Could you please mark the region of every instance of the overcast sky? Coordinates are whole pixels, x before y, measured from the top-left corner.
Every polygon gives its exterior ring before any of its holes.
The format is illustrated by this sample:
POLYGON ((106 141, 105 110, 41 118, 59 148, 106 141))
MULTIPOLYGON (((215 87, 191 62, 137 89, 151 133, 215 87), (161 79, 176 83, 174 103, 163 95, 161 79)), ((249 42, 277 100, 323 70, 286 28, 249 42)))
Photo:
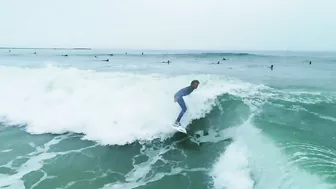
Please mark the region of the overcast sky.
POLYGON ((109 48, 162 49, 240 50, 336 50, 336 0, 28 0, 0 0, 0 46, 33 47, 76 47, 109 48))

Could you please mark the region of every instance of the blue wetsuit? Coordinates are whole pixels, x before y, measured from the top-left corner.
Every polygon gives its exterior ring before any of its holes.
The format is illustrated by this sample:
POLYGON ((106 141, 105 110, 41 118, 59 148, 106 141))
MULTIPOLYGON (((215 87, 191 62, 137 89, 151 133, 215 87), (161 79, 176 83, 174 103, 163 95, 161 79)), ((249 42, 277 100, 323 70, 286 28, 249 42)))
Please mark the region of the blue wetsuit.
POLYGON ((177 92, 174 96, 175 99, 177 96, 177 101, 180 106, 182 109, 176 120, 176 122, 180 122, 181 119, 184 113, 186 112, 187 108, 183 99, 183 96, 189 95, 194 89, 192 86, 188 86, 188 87, 183 88, 177 92))

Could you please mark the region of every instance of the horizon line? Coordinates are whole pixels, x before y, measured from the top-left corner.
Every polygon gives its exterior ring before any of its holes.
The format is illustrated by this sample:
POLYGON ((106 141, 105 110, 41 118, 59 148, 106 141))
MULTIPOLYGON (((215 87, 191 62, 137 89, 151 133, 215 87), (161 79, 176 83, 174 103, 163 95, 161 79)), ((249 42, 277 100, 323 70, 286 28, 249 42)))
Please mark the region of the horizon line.
POLYGON ((201 52, 218 51, 232 51, 239 52, 237 51, 244 52, 251 52, 255 51, 262 52, 271 52, 269 51, 278 52, 336 52, 336 50, 282 50, 278 49, 276 50, 272 49, 268 50, 252 50, 244 49, 246 50, 240 49, 230 49, 232 50, 225 49, 227 50, 221 49, 149 49, 143 48, 145 49, 135 48, 101 48, 81 47, 18 47, 0 46, 0 49, 34 49, 53 50, 122 50, 141 51, 197 51, 201 52))

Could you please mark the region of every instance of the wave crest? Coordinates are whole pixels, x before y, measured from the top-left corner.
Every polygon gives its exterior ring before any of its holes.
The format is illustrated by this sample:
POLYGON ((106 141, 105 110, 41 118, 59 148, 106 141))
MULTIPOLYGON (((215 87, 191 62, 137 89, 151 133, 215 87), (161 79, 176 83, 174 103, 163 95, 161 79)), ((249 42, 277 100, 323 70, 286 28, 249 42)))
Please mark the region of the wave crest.
POLYGON ((196 78, 201 81, 200 87, 189 96, 185 98, 188 110, 182 120, 182 124, 189 124, 192 120, 201 118, 210 112, 215 103, 216 97, 221 94, 250 86, 222 77, 203 75, 193 75, 170 77, 163 75, 142 75, 138 74, 86 71, 72 68, 67 69, 48 66, 47 68, 31 69, 0 67, 0 84, 4 92, 0 94, 0 114, 10 125, 25 124, 28 132, 36 134, 47 133, 55 133, 59 134, 67 132, 83 133, 85 139, 93 140, 105 145, 110 144, 123 145, 138 140, 152 140, 156 138, 164 139, 174 132, 171 126, 181 108, 173 101, 173 94, 179 89, 188 85, 192 79, 196 78))

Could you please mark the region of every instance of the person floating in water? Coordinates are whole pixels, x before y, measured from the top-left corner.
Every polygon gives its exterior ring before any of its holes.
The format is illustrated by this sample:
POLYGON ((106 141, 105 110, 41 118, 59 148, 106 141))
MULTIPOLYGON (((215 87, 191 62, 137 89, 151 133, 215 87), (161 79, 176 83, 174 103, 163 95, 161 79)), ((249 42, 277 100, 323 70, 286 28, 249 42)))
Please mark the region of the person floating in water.
POLYGON ((168 60, 167 62, 163 61, 162 63, 167 63, 169 65, 171 62, 168 60))
POLYGON ((271 64, 270 69, 273 70, 273 65, 272 66, 271 64))
POLYGON ((180 105, 181 109, 182 109, 177 118, 175 122, 176 127, 177 126, 181 126, 180 121, 182 117, 187 110, 187 108, 183 98, 183 96, 189 95, 193 90, 198 88, 199 82, 198 80, 193 80, 190 85, 190 86, 180 89, 179 91, 175 93, 174 98, 174 102, 176 102, 180 105))
POLYGON ((313 64, 311 63, 313 62, 309 61, 309 65, 313 64))

